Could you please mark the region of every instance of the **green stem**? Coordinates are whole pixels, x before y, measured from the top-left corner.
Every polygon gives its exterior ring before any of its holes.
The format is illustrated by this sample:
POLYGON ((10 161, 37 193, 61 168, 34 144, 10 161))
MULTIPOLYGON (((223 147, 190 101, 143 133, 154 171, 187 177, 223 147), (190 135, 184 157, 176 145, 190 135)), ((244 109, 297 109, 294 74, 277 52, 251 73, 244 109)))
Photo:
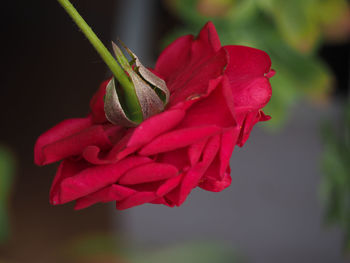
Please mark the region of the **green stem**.
POLYGON ((142 114, 141 107, 136 94, 133 84, 128 77, 124 71, 93 31, 90 27, 80 15, 74 7, 69 0, 57 0, 61 5, 70 16, 77 25, 82 31, 107 65, 110 69, 115 77, 118 81, 124 91, 126 105, 133 121, 140 123, 142 120, 142 114))

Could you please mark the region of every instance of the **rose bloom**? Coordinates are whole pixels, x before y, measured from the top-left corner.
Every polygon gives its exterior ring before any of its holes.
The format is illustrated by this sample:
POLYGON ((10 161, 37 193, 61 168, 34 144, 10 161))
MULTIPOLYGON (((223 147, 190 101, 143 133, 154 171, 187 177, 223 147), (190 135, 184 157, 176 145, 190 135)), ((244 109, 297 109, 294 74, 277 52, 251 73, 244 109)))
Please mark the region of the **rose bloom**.
POLYGON ((75 208, 81 209, 96 203, 116 201, 116 209, 125 209, 146 203, 161 204, 169 206, 180 206, 186 199, 192 189, 198 186, 209 191, 220 192, 231 184, 229 161, 235 145, 244 146, 255 123, 270 119, 261 110, 271 98, 271 87, 268 78, 274 74, 269 56, 264 51, 242 46, 222 46, 213 24, 209 21, 196 37, 189 35, 181 37, 168 46, 159 57, 153 72, 164 79, 170 92, 170 100, 164 111, 144 121, 137 127, 127 128, 114 125, 107 121, 104 110, 104 98, 107 81, 102 84, 90 102, 91 112, 86 118, 69 119, 60 123, 41 135, 35 145, 35 164, 42 165, 61 161, 50 191, 50 202, 54 205, 76 201, 75 208))

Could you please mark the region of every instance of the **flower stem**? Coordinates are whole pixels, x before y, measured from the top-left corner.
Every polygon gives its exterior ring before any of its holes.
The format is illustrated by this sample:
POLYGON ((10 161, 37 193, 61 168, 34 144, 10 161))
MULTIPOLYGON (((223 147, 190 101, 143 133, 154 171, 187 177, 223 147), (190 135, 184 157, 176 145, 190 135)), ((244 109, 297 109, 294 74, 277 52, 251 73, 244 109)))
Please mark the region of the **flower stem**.
POLYGON ((103 44, 90 27, 81 16, 70 2, 69 0, 57 0, 81 30, 96 50, 112 72, 115 77, 118 81, 124 91, 125 101, 131 119, 139 124, 142 120, 142 113, 140 104, 136 94, 135 89, 132 83, 129 78, 108 50, 103 44))

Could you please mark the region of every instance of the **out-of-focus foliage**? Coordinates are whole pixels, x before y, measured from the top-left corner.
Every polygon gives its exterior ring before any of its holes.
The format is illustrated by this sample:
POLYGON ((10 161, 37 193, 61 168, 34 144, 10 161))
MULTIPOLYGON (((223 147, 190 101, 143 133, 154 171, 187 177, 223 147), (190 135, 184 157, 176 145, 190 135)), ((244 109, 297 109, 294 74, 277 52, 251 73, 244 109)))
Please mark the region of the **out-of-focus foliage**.
POLYGON ((337 40, 345 39, 350 34, 350 22, 349 7, 346 0, 295 0, 291 1, 279 0, 165 0, 167 4, 180 19, 184 21, 185 25, 171 33, 166 39, 166 44, 182 34, 196 34, 203 25, 210 19, 215 25, 223 45, 246 45, 266 51, 270 56, 277 73, 271 80, 273 91, 272 99, 265 109, 266 113, 271 114, 274 126, 282 125, 291 104, 303 97, 307 97, 315 101, 323 101, 327 96, 331 87, 332 77, 327 67, 316 55, 317 48, 325 37, 337 40))
POLYGON ((6 241, 8 237, 9 233, 8 210, 7 212, 8 206, 8 199, 12 185, 13 181, 14 171, 14 159, 10 152, 6 148, 0 147, 0 244, 6 241))
POLYGON ((159 247, 150 251, 144 249, 140 250, 133 248, 125 248, 125 242, 119 242, 116 238, 111 235, 93 235, 82 237, 66 244, 64 248, 64 252, 60 253, 62 256, 62 262, 87 263, 173 263, 237 263, 244 262, 230 247, 213 242, 198 242, 184 243, 172 246, 163 247, 159 247))
POLYGON ((133 255, 131 262, 134 263, 180 263, 178 262, 185 263, 235 263, 242 262, 230 248, 225 246, 220 245, 216 243, 211 242, 209 243, 201 242, 199 243, 187 243, 171 247, 160 249, 152 253, 139 254, 137 253, 133 255))
POLYGON ((65 245, 64 251, 60 253, 62 262, 87 263, 125 263, 128 262, 120 258, 123 251, 119 248, 118 243, 116 239, 113 235, 103 234, 93 234, 89 235, 83 236, 72 241, 65 245))
POLYGON ((328 125, 324 128, 325 148, 323 159, 323 163, 324 177, 322 187, 322 194, 326 207, 326 214, 327 222, 331 224, 337 224, 344 230, 346 237, 346 250, 350 253, 350 103, 349 103, 345 112, 345 120, 338 136, 328 125))

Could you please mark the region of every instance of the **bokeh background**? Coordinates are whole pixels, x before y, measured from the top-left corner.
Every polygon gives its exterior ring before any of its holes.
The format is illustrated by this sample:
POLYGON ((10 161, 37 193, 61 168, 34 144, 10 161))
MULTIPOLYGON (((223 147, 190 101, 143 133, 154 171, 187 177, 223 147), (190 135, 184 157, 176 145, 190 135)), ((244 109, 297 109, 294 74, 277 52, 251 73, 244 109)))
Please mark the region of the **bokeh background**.
POLYGON ((277 74, 272 78, 273 98, 265 111, 272 116, 272 120, 255 128, 244 148, 236 148, 231 160, 233 184, 221 193, 211 193, 196 189, 181 208, 170 208, 153 205, 145 205, 125 211, 116 211, 113 204, 100 204, 81 211, 74 211, 71 204, 53 207, 48 204, 48 193, 57 165, 37 168, 33 163, 33 148, 36 138, 43 132, 65 118, 84 116, 88 113, 88 102, 100 83, 110 75, 104 63, 56 1, 9 1, 2 3, 2 80, 0 114, 2 122, 0 135, 0 262, 61 262, 131 262, 187 262, 191 263, 252 262, 272 263, 349 262, 350 244, 350 115, 349 97, 350 61, 350 16, 349 1, 343 0, 122 0, 77 0, 71 1, 106 45, 119 37, 141 58, 145 65, 152 66, 161 50, 178 36, 189 33, 196 34, 206 21, 213 20, 223 44, 242 44, 262 49, 269 53, 277 74))

